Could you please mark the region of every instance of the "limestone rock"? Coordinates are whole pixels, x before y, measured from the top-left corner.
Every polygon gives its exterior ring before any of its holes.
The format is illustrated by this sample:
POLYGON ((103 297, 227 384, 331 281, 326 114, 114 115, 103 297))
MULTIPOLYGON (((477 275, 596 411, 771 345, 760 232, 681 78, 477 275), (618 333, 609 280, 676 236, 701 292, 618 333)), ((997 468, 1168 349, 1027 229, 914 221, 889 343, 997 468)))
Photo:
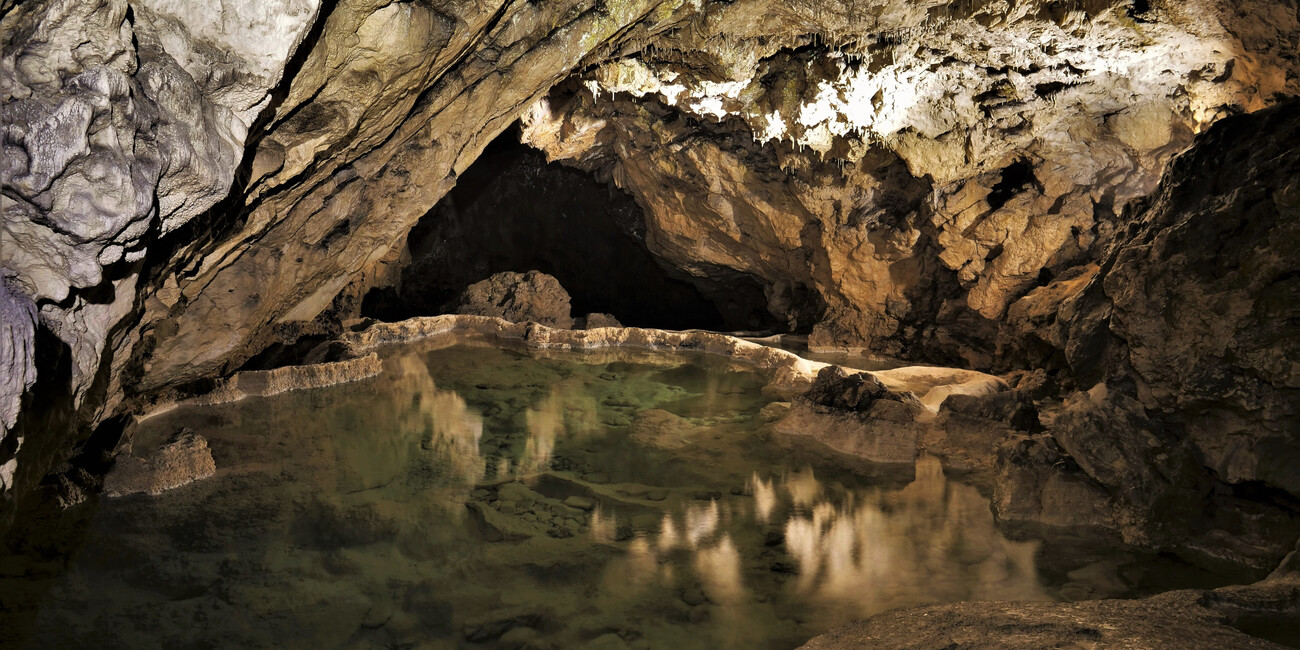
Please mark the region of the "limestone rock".
MULTIPOLYGON (((35 382, 34 343, 36 320, 36 308, 29 298, 10 282, 3 269, 0 269, 0 364, 3 364, 4 372, 0 372, 0 441, 7 431, 15 425, 22 395, 35 382)), ((9 477, 4 477, 2 481, 7 488, 9 477)))
MULTIPOLYGON (((150 245, 205 212, 230 193, 251 126, 269 102, 287 64, 318 14, 318 0, 276 0, 266 3, 226 0, 210 3, 39 0, 6 5, 0 15, 0 127, 3 155, 0 165, 0 263, 6 283, 40 305, 40 321, 72 349, 74 406, 79 408, 101 370, 111 377, 102 400, 91 400, 96 411, 83 416, 92 422, 111 414, 122 397, 121 372, 135 338, 125 330, 139 324, 129 317, 137 307, 138 273, 150 245)), ((32 378, 22 357, 0 355, 0 375, 26 382, 32 378)), ((0 393, 3 429, 11 426, 8 379, 0 393)), ((6 447, 0 465, 11 475, 14 447, 6 447)), ((5 315, 6 326, 19 327, 20 320, 5 315)), ((40 468, 28 478, 32 481, 49 468, 40 468)), ((51 450, 65 443, 51 440, 51 450)))
POLYGON ((1011 436, 995 446, 993 507, 999 521, 1012 524, 1041 525, 1070 528, 1115 529, 1118 525, 1116 512, 1120 507, 1104 488, 1077 467, 1055 439, 1047 435, 1011 436))
POLYGON ((950 397, 961 395, 975 397, 995 394, 1008 390, 1008 385, 1003 379, 982 372, 953 368, 916 365, 871 372, 873 376, 897 394, 909 393, 917 396, 921 404, 932 412, 937 412, 950 397))
POLYGON ((1125 509, 1121 523, 1130 537, 1138 541, 1149 535, 1158 539, 1185 534, 1193 517, 1199 513, 1211 487, 1210 477, 1187 446, 1165 432, 1159 423, 1152 421, 1137 402, 1121 394, 1108 394, 1100 388, 1088 393, 1078 393, 1069 400, 1051 426, 1053 436, 1063 449, 1090 478, 1106 488, 1125 509))
POLYGON ((613 315, 602 313, 589 313, 585 319, 585 329, 592 329, 610 327, 622 327, 622 324, 613 315))
POLYGON ((1060 342, 1072 367, 1081 379, 1134 387, 1128 393, 1149 411, 1168 413, 1185 428, 1187 440, 1225 482, 1260 481, 1300 497, 1300 410, 1300 299, 1300 284, 1293 252, 1300 244, 1300 153, 1300 120, 1295 103, 1251 115, 1224 120, 1203 135, 1197 145, 1179 158, 1135 225, 1133 237, 1109 251, 1101 271, 1061 313, 1060 342))
POLYGON ((103 494, 109 497, 118 497, 139 493, 155 496, 169 490, 212 476, 215 472, 215 464, 205 438, 184 429, 146 458, 129 455, 118 458, 113 468, 105 478, 103 494))
POLYGON ((586 72, 581 89, 554 91, 524 116, 524 138, 552 158, 606 175, 635 195, 646 210, 646 243, 654 254, 695 276, 702 292, 721 268, 762 281, 772 315, 794 327, 814 326, 809 345, 815 348, 869 348, 888 353, 923 347, 934 359, 987 368, 997 362, 1002 314, 1023 295, 1098 257, 1119 227, 1123 206, 1152 190, 1172 156, 1234 102, 1249 111, 1265 107, 1274 88, 1296 89, 1295 60, 1285 52, 1297 39, 1296 17, 1259 8, 1261 18, 1234 18, 1204 3, 1158 10, 1136 24, 1125 5, 1094 5, 1072 13, 1047 10, 999 17, 992 5, 936 7, 927 19, 917 5, 894 3, 867 18, 841 3, 772 7, 751 0, 713 10, 701 26, 661 44, 698 54, 688 65, 671 55, 622 57, 586 72), (1254 51, 1263 67, 1249 72, 1205 37, 1212 32, 1254 51), (800 49, 785 49, 772 36, 787 26, 795 33, 819 32, 800 49))
POLYGON ((0 232, 0 264, 18 273, 17 280, 36 298, 62 301, 72 290, 99 285, 108 265, 142 259, 148 233, 175 230, 228 194, 250 125, 268 100, 292 53, 317 15, 318 3, 313 0, 286 0, 244 7, 236 0, 192 6, 161 2, 126 3, 122 0, 26 2, 3 18, 4 54, 0 67, 0 88, 4 88, 5 161, 0 180, 7 189, 0 232), (249 20, 222 20, 225 10, 251 15, 249 20))
POLYGON ((1182 590, 1137 600, 1104 600, 1074 603, 988 602, 944 604, 894 610, 827 632, 801 647, 807 650, 830 650, 871 647, 917 649, 944 647, 1030 649, 1049 647, 1090 647, 1149 648, 1153 647, 1275 649, 1287 647, 1268 639, 1285 642, 1294 631, 1295 616, 1300 615, 1300 588, 1290 585, 1262 583, 1245 587, 1227 587, 1212 591, 1182 590))
POLYGON ((570 329, 574 323, 570 313, 570 296, 554 277, 537 271, 530 271, 526 273, 506 272, 496 274, 467 288, 458 301, 455 312, 461 314, 499 317, 511 322, 534 322, 560 329, 570 329))
POLYGON ((870 410, 875 401, 881 399, 892 399, 896 401, 900 399, 869 373, 860 372, 851 374, 840 366, 828 366, 819 372, 811 387, 803 399, 817 405, 838 409, 864 412, 870 410))
POLYGON ((280 336, 278 329, 330 317, 333 300, 353 281, 381 275, 376 268, 395 259, 413 225, 444 195, 486 146, 549 88, 609 47, 610 42, 680 21, 695 8, 679 0, 632 0, 609 12, 590 0, 566 0, 544 3, 472 2, 461 0, 433 7, 418 3, 377 4, 368 0, 349 0, 334 6, 277 108, 270 132, 258 142, 249 181, 234 209, 242 216, 220 241, 200 243, 194 253, 209 262, 191 272, 167 268, 182 297, 176 307, 148 309, 142 320, 154 324, 138 354, 149 367, 139 383, 147 391, 233 369, 280 336))
MULTIPOLYGON (((0 3, 1 263, 15 311, 0 301, 9 351, 24 349, 33 304, 41 324, 67 344, 48 351, 70 365, 68 430, 78 431, 190 382, 229 374, 269 345, 342 330, 365 287, 398 277, 407 235, 493 139, 522 116, 524 139, 549 155, 629 190, 646 213, 637 238, 658 261, 721 305, 738 283, 757 288, 777 323, 809 334, 810 348, 869 348, 909 358, 996 372, 1041 367, 1064 395, 1102 384, 1120 395, 1043 423, 1070 476, 1032 471, 1027 481, 1073 500, 1075 481, 1105 491, 1130 478, 1153 487, 1156 500, 1179 493, 1187 456, 1203 459, 1217 494, 1259 485, 1297 495, 1294 249, 1297 199, 1294 104, 1263 110, 1300 90, 1300 22, 1289 4, 1258 0, 1169 3, 993 3, 688 1, 678 0, 398 3, 342 0, 321 15, 312 0, 207 3, 32 0, 0 3), (1112 424, 1138 426, 1176 454, 1145 467, 1107 465, 1096 432, 1112 424), (1151 468, 1180 470, 1163 486, 1151 468)), ((669 341, 759 358, 731 340, 606 329, 574 333, 531 327, 510 331, 537 348, 669 341)), ((31 353, 13 352, 0 360, 0 413, 30 384, 31 353)), ((813 365, 772 357, 773 389, 786 398, 808 387, 813 365)), ((949 394, 1002 390, 984 377, 927 389, 926 405, 936 411, 949 394)), ((848 395, 860 407, 904 420, 902 402, 848 395)), ((1164 506, 1120 491, 1126 513, 1157 512, 1164 506)), ((14 444, 4 442, 0 471, 12 471, 14 444)), ((1152 450, 1145 437, 1129 437, 1124 450, 1152 450)), ((568 328, 568 308, 547 316, 568 328)))
POLYGON ((916 419, 923 409, 913 396, 894 393, 867 372, 850 373, 839 366, 828 366, 820 371, 809 390, 794 401, 788 411, 774 426, 776 431, 788 435, 809 436, 834 449, 877 463, 912 463, 916 457, 921 428, 916 419))
POLYGON ((1020 438, 1025 433, 1036 433, 1041 427, 1036 409, 1019 391, 1005 391, 984 395, 955 394, 948 397, 940 407, 938 415, 923 435, 923 447, 927 453, 942 458, 946 468, 972 472, 981 483, 992 486, 992 473, 999 447, 1009 440, 1020 438))

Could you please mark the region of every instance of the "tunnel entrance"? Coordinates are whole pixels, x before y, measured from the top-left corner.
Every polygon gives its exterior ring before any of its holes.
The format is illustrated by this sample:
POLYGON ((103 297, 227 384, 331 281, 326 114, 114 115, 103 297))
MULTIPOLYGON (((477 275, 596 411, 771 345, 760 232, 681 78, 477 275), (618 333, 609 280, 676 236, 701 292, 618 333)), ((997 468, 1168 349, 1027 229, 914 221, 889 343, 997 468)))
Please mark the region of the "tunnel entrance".
POLYGON ((688 274, 664 267, 645 247, 642 210, 629 194, 580 170, 547 161, 542 153, 520 142, 517 124, 495 139, 458 180, 456 187, 419 221, 408 236, 409 261, 397 286, 374 290, 363 299, 362 315, 389 321, 444 312, 468 285, 500 272, 538 270, 556 277, 571 296, 572 312, 576 318, 591 313, 610 313, 625 325, 674 329, 750 330, 775 328, 776 321, 767 311, 763 284, 756 278, 725 269, 693 284, 688 274))

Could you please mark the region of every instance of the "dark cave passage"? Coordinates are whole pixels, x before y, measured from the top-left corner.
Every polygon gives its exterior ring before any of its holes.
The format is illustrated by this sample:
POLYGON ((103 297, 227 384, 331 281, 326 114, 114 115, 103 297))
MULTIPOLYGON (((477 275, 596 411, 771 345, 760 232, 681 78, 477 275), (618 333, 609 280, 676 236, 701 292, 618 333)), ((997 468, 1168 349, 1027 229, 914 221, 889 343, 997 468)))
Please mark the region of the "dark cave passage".
POLYGON ((645 247, 642 211, 630 195, 579 170, 546 160, 543 154, 519 142, 517 126, 498 137, 460 178, 457 184, 413 229, 408 238, 409 264, 403 269, 399 286, 374 290, 363 300, 362 315, 389 320, 442 313, 468 285, 500 272, 538 270, 556 277, 571 296, 572 312, 576 318, 591 313, 611 313, 625 325, 676 329, 749 330, 774 328, 776 321, 768 312, 762 284, 757 279, 727 270, 692 283, 686 274, 665 268, 645 247))

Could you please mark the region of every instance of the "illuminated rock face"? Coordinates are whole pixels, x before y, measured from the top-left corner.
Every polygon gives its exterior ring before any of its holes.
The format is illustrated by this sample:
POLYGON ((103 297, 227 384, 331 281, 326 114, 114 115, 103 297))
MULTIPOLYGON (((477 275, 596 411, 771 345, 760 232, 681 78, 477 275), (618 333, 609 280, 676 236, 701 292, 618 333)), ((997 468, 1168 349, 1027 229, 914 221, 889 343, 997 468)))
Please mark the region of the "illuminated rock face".
MULTIPOLYGON (((6 294, 0 351, 0 436, 15 426, 17 400, 36 378, 31 367, 37 354, 25 304, 39 308, 39 321, 69 349, 49 355, 71 357, 71 376, 65 389, 91 421, 111 414, 116 395, 91 390, 97 376, 128 351, 138 336, 126 331, 137 324, 138 279, 153 241, 182 227, 229 195, 251 126, 269 103, 290 59, 318 15, 316 0, 279 0, 269 3, 229 1, 201 3, 51 0, 5 5, 0 25, 0 89, 4 155, 0 170, 2 218, 0 222, 0 273, 6 294), (224 20, 230 13, 244 17, 238 21, 224 20)), ((4 487, 15 483, 13 456, 22 439, 20 431, 3 446, 4 487)), ((38 467, 36 475, 20 470, 22 482, 29 484, 49 467, 38 467)))
POLYGON ((647 54, 612 61, 583 76, 583 85, 548 97, 525 114, 525 139, 555 159, 599 172, 633 193, 646 210, 647 245, 655 254, 703 277, 713 268, 735 269, 763 279, 773 314, 800 329, 812 328, 814 347, 866 347, 896 354, 925 354, 983 368, 1000 362, 1004 315, 1027 293, 1098 257, 1125 222, 1120 216, 1128 202, 1152 192, 1170 157, 1223 113, 1262 109, 1276 93, 1296 92, 1295 66, 1275 45, 1295 40, 1296 16, 1281 11, 1248 30, 1236 28, 1211 5, 1196 3, 1133 15, 1117 5, 1085 13, 1021 7, 1022 15, 1003 18, 993 6, 970 8, 970 16, 931 9, 921 28, 908 30, 924 8, 908 7, 854 24, 850 15, 778 14, 771 23, 799 25, 816 35, 799 51, 766 46, 758 36, 773 27, 742 21, 750 3, 738 3, 716 15, 704 37, 682 36, 647 54), (698 52, 711 68, 666 47, 698 52))
MULTIPOLYGON (((5 484, 32 485, 60 456, 64 440, 44 442, 31 467, 13 465, 19 437, 63 435, 36 429, 39 408, 14 416, 41 357, 27 307, 64 344, 44 350, 80 426, 90 426, 174 387, 231 372, 269 345, 338 332, 367 291, 400 278, 406 236, 496 136, 519 119, 528 144, 626 189, 644 209, 644 245, 662 264, 706 287, 720 274, 758 279, 776 322, 810 335, 814 348, 868 348, 910 358, 1000 371, 1046 367, 1066 392, 1109 378, 1123 352, 1089 361, 1095 337, 1072 334, 1106 320, 1115 339, 1141 342, 1127 351, 1144 410, 1195 409, 1179 396, 1211 393, 1157 367, 1187 355, 1143 356, 1186 337, 1239 336, 1244 332, 1145 329, 1166 303, 1130 291, 1095 311, 1097 292, 1161 267, 1106 262, 1139 230, 1172 228, 1132 205, 1155 189, 1171 158, 1224 115, 1257 111, 1299 90, 1297 7, 1282 2, 1082 3, 795 2, 674 0, 400 3, 345 0, 320 13, 312 0, 220 5, 107 1, 3 3, 0 90, 4 95, 1 341, 0 423, 9 432, 0 449, 5 484)), ((1206 427, 1188 429, 1219 475, 1234 483, 1277 474, 1239 450, 1283 436, 1257 431, 1250 399, 1218 413, 1244 433, 1226 444, 1206 427)), ((1295 385, 1289 356, 1263 340, 1249 345, 1250 366, 1269 378, 1241 390, 1295 385)), ((1166 291, 1189 297, 1208 284, 1171 279, 1166 291)), ((1286 410, 1263 406, 1267 423, 1285 423, 1286 410)), ((1282 187, 1276 205, 1293 206, 1293 192, 1282 187)), ((29 404, 55 404, 50 395, 28 395, 29 404)), ((1265 479, 1289 491, 1290 478, 1265 479)))

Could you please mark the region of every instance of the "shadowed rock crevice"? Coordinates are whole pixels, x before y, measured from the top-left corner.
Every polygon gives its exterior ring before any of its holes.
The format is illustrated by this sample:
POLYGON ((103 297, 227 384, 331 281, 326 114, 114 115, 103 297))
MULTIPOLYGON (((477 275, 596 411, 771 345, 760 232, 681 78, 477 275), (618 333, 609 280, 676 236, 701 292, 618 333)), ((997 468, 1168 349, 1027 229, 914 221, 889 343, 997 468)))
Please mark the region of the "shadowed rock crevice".
POLYGON ((454 311, 449 305, 467 286, 497 273, 536 270, 554 276, 571 296, 573 314, 610 313, 626 325, 677 329, 750 330, 771 328, 775 321, 768 313, 761 283, 747 274, 721 268, 701 279, 676 271, 651 254, 646 248, 644 216, 632 196, 584 172, 558 163, 547 163, 543 154, 519 142, 518 130, 512 129, 497 138, 458 180, 456 185, 410 232, 398 284, 370 291, 362 303, 362 315, 390 321, 454 311))
MULTIPOLYGON (((1000 171, 1001 178, 992 188, 987 200, 991 209, 996 210, 1001 208, 1016 194, 1030 186, 1034 186, 1041 192, 1043 187, 1034 174, 1032 163, 1022 158, 1000 171)), ((998 256, 991 253, 986 257, 986 261, 991 261, 998 256)), ((999 253, 1001 248, 997 247, 999 253)))

